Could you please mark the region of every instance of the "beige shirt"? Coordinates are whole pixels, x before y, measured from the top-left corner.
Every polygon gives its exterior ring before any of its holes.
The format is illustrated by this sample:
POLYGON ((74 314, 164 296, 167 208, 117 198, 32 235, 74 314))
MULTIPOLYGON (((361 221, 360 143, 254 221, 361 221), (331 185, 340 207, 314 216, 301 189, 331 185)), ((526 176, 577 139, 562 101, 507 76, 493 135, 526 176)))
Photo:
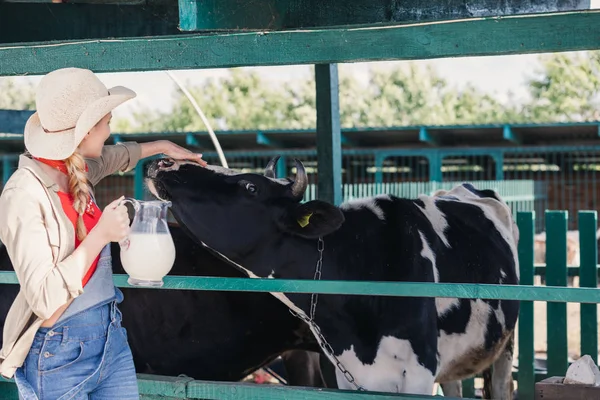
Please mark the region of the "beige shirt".
MULTIPOLYGON (((73 225, 64 212, 58 193, 59 186, 47 176, 36 160, 21 154, 18 168, 7 182, 0 197, 0 240, 6 247, 20 285, 20 290, 8 313, 4 326, 3 337, 3 347, 0 351, 0 374, 7 378, 11 378, 24 361, 29 351, 36 332, 45 320, 51 317, 58 308, 83 293, 82 280, 89 265, 84 265, 71 257, 75 247, 75 231, 73 225)), ((86 159, 88 166, 88 180, 92 187, 105 177, 120 171, 125 172, 135 168, 141 156, 140 144, 133 142, 105 146, 101 158, 86 159)))

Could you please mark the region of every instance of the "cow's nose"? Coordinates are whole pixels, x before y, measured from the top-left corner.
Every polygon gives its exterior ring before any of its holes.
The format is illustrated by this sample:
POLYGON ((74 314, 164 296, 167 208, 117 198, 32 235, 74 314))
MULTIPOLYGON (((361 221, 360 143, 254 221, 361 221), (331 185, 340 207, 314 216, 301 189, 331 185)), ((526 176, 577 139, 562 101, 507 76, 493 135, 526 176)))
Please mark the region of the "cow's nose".
POLYGON ((169 159, 161 159, 158 163, 159 170, 160 169, 167 169, 172 168, 175 164, 175 162, 173 160, 169 159))

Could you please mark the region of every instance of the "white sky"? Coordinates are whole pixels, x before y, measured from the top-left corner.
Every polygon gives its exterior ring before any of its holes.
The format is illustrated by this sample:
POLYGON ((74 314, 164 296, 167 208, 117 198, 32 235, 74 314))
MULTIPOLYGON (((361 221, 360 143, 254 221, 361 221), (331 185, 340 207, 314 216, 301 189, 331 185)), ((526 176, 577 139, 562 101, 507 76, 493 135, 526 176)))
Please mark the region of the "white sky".
MULTIPOLYGON (((524 95, 524 82, 528 75, 536 68, 538 54, 526 55, 496 56, 464 58, 450 58, 433 60, 415 61, 419 65, 431 64, 451 85, 461 86, 470 83, 484 91, 495 94, 501 98, 506 98, 506 94, 511 91, 519 97, 524 95)), ((108 87, 119 85, 127 86, 137 92, 138 97, 114 111, 115 117, 127 116, 131 110, 141 105, 166 111, 172 103, 173 82, 165 72, 147 72, 105 73, 98 75, 108 87)), ((279 67, 257 67, 241 68, 256 70, 266 82, 277 84, 282 81, 291 81, 295 79, 308 77, 311 72, 311 66, 283 66, 279 67)), ((340 68, 352 73, 358 80, 366 80, 369 68, 389 68, 390 66, 406 64, 406 62, 373 62, 371 63, 341 64, 340 68)), ((182 81, 197 84, 210 77, 220 77, 228 72, 224 69, 173 71, 182 81)), ((18 81, 24 80, 38 83, 40 76, 15 78, 18 81)), ((591 0, 591 8, 600 8, 600 0, 591 0)))

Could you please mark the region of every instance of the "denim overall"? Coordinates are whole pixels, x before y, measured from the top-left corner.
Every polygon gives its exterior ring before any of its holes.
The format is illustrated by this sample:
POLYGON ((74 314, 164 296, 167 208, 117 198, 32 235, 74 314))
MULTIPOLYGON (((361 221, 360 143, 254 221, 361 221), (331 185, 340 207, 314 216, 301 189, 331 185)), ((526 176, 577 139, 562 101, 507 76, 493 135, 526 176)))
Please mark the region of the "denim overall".
POLYGON ((41 328, 37 331, 31 348, 23 365, 15 373, 15 381, 19 390, 19 398, 24 400, 111 399, 121 399, 126 400, 139 398, 137 382, 131 351, 128 344, 126 330, 121 325, 121 313, 117 306, 123 299, 123 293, 113 284, 111 248, 109 244, 102 250, 96 270, 84 288, 84 292, 74 300, 52 328, 41 328))

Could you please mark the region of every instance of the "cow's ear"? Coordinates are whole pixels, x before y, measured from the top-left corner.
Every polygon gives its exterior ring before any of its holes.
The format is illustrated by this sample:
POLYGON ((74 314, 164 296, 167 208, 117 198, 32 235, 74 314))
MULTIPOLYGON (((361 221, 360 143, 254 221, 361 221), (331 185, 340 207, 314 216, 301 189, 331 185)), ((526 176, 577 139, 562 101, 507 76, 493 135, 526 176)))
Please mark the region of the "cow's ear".
POLYGON ((306 238, 312 239, 324 236, 335 231, 341 226, 345 219, 343 214, 340 209, 326 202, 318 200, 314 200, 303 204, 295 204, 289 207, 285 214, 281 225, 284 231, 306 238))

